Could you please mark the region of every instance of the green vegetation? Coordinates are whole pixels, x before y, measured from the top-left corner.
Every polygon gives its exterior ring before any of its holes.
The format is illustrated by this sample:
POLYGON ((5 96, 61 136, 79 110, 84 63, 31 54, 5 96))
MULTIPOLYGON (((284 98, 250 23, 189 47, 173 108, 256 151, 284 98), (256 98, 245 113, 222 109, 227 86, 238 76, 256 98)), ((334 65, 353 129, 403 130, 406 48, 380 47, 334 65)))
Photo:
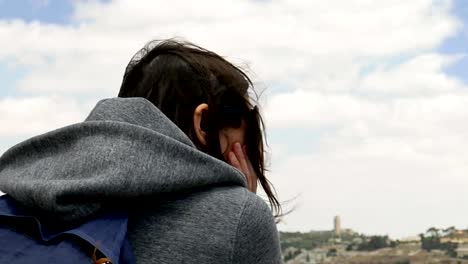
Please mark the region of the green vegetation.
POLYGON ((313 249, 319 246, 326 245, 329 241, 329 240, 334 238, 334 233, 331 231, 312 231, 307 233, 293 232, 294 233, 286 232, 280 232, 281 246, 283 250, 290 247, 306 249, 308 250, 313 249))
POLYGON ((455 227, 450 227, 446 229, 440 229, 432 227, 427 230, 425 234, 420 234, 421 241, 421 245, 422 249, 429 251, 434 250, 441 250, 447 252, 447 256, 448 255, 452 257, 456 257, 456 251, 457 245, 456 243, 446 242, 445 243, 441 242, 441 238, 453 235, 455 231, 455 227))
POLYGON ((302 252, 300 251, 302 250, 298 249, 294 251, 290 251, 284 256, 284 260, 285 262, 289 260, 293 259, 302 252))
POLYGON ((283 250, 290 247, 299 248, 310 250, 320 246, 329 245, 346 242, 350 243, 352 241, 357 238, 364 238, 364 236, 353 232, 348 232, 344 233, 337 237, 333 231, 311 231, 307 233, 293 232, 280 232, 281 244, 283 250))
MULTIPOLYGON (((320 247, 324 247, 328 250, 327 255, 330 256, 337 255, 332 249, 338 245, 347 251, 373 251, 383 248, 398 247, 401 242, 392 240, 387 236, 368 236, 348 230, 338 236, 332 231, 313 231, 305 233, 295 232, 280 232, 281 246, 283 251, 289 248, 294 248, 300 252, 300 249, 311 250, 320 247)), ((458 244, 457 239, 464 236, 468 236, 468 230, 457 230, 453 227, 442 229, 431 227, 426 232, 419 235, 421 240, 421 248, 428 251, 437 250, 445 251, 449 257, 456 257, 456 251, 458 244)), ((296 252, 292 252, 291 257, 293 258, 296 252)))
MULTIPOLYGON (((336 245, 346 245, 347 250, 371 251, 387 247, 395 247, 398 242, 393 241, 387 236, 367 236, 353 232, 348 232, 344 233, 337 237, 333 231, 312 231, 307 233, 291 232, 280 232, 281 242, 281 246, 283 250, 292 247, 294 248, 310 250, 318 247, 336 245)), ((333 252, 329 253, 333 255, 333 252)))
MULTIPOLYGON (((460 255, 457 259, 457 248, 459 244, 467 243, 468 239, 468 230, 458 230, 454 227, 442 229, 431 227, 425 232, 419 235, 421 240, 414 238, 406 239, 402 241, 396 240, 392 240, 387 236, 380 236, 378 235, 368 236, 354 232, 349 229, 344 230, 340 235, 336 235, 334 231, 313 231, 305 233, 295 232, 280 232, 281 245, 285 256, 284 261, 294 259, 300 254, 306 254, 301 256, 299 260, 309 262, 310 259, 320 258, 333 259, 337 261, 331 263, 343 263, 344 258, 349 258, 358 261, 348 263, 364 263, 357 260, 371 259, 374 260, 378 259, 393 258, 391 263, 401 264, 406 264, 413 263, 409 259, 414 259, 423 260, 432 256, 437 256, 443 259, 456 259, 458 263, 464 263, 460 255), (373 252, 369 254, 362 252, 358 254, 354 252, 344 252, 347 251, 360 251, 373 252), (398 254, 406 254, 413 251, 414 255, 402 256, 398 254), (377 252, 375 251, 384 248, 388 249, 377 252), (447 255, 441 257, 442 251, 447 255), (385 254, 397 254, 390 256, 385 254), (419 250, 419 246, 424 250, 419 250), (398 248, 393 250, 389 248, 398 248), (317 249, 313 251, 308 250, 317 249)), ((389 263, 391 262, 365 262, 368 263, 389 263)))
POLYGON ((394 241, 390 240, 388 236, 371 236, 371 237, 365 240, 361 243, 357 245, 357 250, 362 251, 372 251, 377 250, 383 248, 392 247, 396 247, 397 245, 398 244, 394 241))

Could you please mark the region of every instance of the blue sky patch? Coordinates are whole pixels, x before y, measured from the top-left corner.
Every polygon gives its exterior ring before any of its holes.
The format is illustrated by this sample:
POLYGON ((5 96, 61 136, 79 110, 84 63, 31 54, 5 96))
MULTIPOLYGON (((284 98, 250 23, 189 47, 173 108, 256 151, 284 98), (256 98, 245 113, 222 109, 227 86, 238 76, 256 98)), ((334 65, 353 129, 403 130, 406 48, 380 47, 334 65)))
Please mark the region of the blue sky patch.
MULTIPOLYGON (((453 14, 459 18, 463 24, 463 27, 458 34, 452 37, 447 40, 439 47, 438 51, 444 54, 468 54, 468 29, 466 26, 468 23, 468 2, 464 0, 454 0, 454 6, 452 10, 453 14)), ((468 57, 465 57, 449 67, 445 68, 445 72, 450 75, 454 76, 462 80, 468 85, 468 78, 466 70, 468 67, 468 57)))
POLYGON ((14 68, 7 65, 9 64, 0 60, 0 78, 1 82, 0 87, 0 97, 13 96, 18 94, 16 87, 17 82, 23 78, 27 73, 27 69, 24 67, 15 66, 14 68))
POLYGON ((69 23, 69 19, 73 11, 73 4, 72 0, 17 0, 13 1, 9 0, 0 0, 0 20, 22 19, 26 22, 39 21, 44 23, 59 24, 65 24, 69 23))
MULTIPOLYGON (((26 22, 38 21, 42 23, 57 24, 72 24, 71 18, 74 10, 74 0, 0 0, 0 20, 5 20, 20 19, 26 22)), ((110 0, 101 0, 101 2, 110 2, 110 0)))

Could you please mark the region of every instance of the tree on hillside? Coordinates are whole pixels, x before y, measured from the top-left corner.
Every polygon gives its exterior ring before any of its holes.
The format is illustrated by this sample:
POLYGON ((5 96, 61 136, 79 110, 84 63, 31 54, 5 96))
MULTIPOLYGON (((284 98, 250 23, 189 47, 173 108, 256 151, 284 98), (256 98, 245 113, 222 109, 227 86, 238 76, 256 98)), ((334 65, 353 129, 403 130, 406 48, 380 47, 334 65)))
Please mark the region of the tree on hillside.
POLYGON ((363 251, 371 251, 387 247, 394 245, 390 240, 388 236, 372 236, 366 241, 365 241, 358 246, 358 250, 363 251))
POLYGON ((429 236, 434 237, 440 237, 440 229, 434 227, 430 227, 426 232, 429 236))
POLYGON ((431 235, 428 235, 420 234, 421 240, 421 248, 426 250, 430 252, 432 250, 441 248, 440 236, 437 234, 433 232, 427 232, 431 235))
POLYGON ((442 230, 443 233, 441 234, 444 236, 453 236, 456 232, 457 231, 455 227, 454 226, 450 226, 452 227, 449 227, 445 229, 442 230))
POLYGON ((457 244, 449 242, 441 243, 441 237, 445 236, 449 236, 453 235, 456 231, 455 227, 451 227, 444 229, 439 229, 432 227, 426 231, 426 234, 420 234, 421 241, 421 245, 422 249, 429 251, 436 249, 445 251, 448 255, 453 257, 456 256, 456 252, 457 244))

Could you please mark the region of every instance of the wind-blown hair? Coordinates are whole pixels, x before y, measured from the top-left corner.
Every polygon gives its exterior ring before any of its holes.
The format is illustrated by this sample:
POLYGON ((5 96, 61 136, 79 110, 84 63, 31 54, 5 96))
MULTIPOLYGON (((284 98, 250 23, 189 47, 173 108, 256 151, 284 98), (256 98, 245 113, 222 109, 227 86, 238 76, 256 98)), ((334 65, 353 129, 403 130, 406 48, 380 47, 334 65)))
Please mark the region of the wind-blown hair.
POLYGON ((243 119, 246 124, 246 139, 247 155, 268 198, 273 211, 276 217, 281 216, 281 207, 272 185, 265 176, 265 156, 264 143, 265 139, 264 124, 257 107, 253 105, 257 98, 249 98, 249 91, 256 95, 252 82, 245 72, 215 53, 202 48, 191 43, 171 39, 162 41, 152 41, 134 55, 126 69, 118 97, 142 97, 148 99, 156 106, 189 137, 200 150, 219 159, 224 160, 220 148, 219 131, 224 128, 239 128, 243 119), (194 131, 193 116, 196 107, 203 103, 207 103, 209 107, 203 117, 201 126, 207 134, 207 142, 206 146, 199 142, 194 131))

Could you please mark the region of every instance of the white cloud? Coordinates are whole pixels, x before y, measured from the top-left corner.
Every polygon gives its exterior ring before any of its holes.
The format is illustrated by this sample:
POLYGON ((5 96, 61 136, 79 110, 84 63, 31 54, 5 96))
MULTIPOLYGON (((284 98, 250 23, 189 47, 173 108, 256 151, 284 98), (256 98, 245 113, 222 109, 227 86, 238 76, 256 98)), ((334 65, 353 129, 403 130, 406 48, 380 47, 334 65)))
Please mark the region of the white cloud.
POLYGON ((88 104, 84 106, 70 98, 56 96, 52 97, 41 96, 37 97, 15 98, 11 97, 4 98, 0 98, 0 123, 3 124, 0 128, 0 137, 15 136, 29 136, 35 134, 44 133, 50 130, 81 121, 86 117, 87 112, 91 110, 88 104))
POLYGON ((363 79, 360 91, 364 91, 370 93, 382 95, 415 95, 419 96, 433 93, 454 92, 463 88, 463 84, 460 81, 450 77, 443 73, 444 69, 463 57, 461 56, 444 56, 437 54, 423 54, 407 61, 400 65, 393 65, 386 67, 383 65, 363 79))
POLYGON ((372 1, 308 1, 290 0, 261 2, 244 0, 219 2, 206 0, 198 1, 196 6, 188 5, 183 1, 171 1, 171 5, 163 1, 141 1, 137 3, 126 0, 107 4, 94 1, 77 1, 74 15, 77 26, 60 26, 35 23, 26 24, 20 21, 5 21, 0 23, 0 36, 16 40, 0 44, 0 59, 7 57, 17 63, 39 63, 22 82, 20 88, 25 91, 41 93, 50 91, 92 93, 96 90, 114 91, 123 72, 123 66, 134 52, 150 39, 181 36, 226 55, 249 60, 262 80, 289 80, 300 83, 303 78, 320 83, 310 86, 315 89, 335 83, 338 87, 362 66, 377 59, 401 54, 418 52, 434 48, 459 28, 459 24, 449 13, 450 1, 386 1, 381 3, 372 1), (57 76, 64 76, 64 82, 59 81, 57 76), (96 73, 89 68, 101 70, 96 73), (42 86, 36 85, 39 78, 42 86))
MULTIPOLYGON (((466 108, 468 97, 466 92, 459 92, 430 96, 406 97, 372 101, 355 96, 338 97, 331 95, 296 94, 284 102, 284 106, 266 112, 279 119, 270 121, 271 125, 278 124, 281 129, 297 130, 326 128, 327 132, 320 136, 319 144, 310 149, 309 154, 295 154, 294 147, 280 145, 280 153, 275 156, 275 146, 272 146, 273 158, 272 176, 283 199, 287 200, 301 194, 297 201, 298 207, 281 228, 286 230, 330 228, 333 214, 341 214, 348 226, 360 231, 371 233, 387 232, 395 237, 413 234, 432 226, 447 226, 454 225, 465 228, 468 215, 460 211, 458 205, 468 202, 464 194, 468 186, 466 175, 468 156, 466 149, 468 145, 468 112, 466 108), (310 112, 300 112, 299 105, 310 112), (305 107, 306 101, 311 106, 305 107)), ((295 141, 292 137, 281 142, 295 141)), ((271 100, 284 99, 285 95, 271 100)))
MULTIPOLYGON (((460 212, 459 205, 468 202, 467 197, 463 194, 468 186, 465 179, 453 180, 460 177, 466 166, 457 171, 450 170, 454 163, 443 157, 426 157, 408 150, 408 142, 388 141, 379 140, 364 146, 355 146, 342 155, 339 151, 299 157, 291 156, 278 166, 273 176, 278 185, 278 191, 289 198, 301 193, 297 201, 297 208, 281 227, 286 230, 309 229, 320 229, 331 228, 332 216, 340 213, 346 226, 362 232, 374 234, 385 232, 397 237, 422 232, 430 226, 444 226, 455 225, 459 227, 466 227, 466 215, 460 212), (290 176, 286 179, 285 175, 302 175, 298 178, 290 176)), ((465 154, 464 160, 466 165, 467 158, 465 154)))
POLYGON ((324 227, 335 213, 341 213, 350 226, 371 232, 385 230, 395 235, 421 231, 429 225, 449 225, 468 222, 468 215, 455 210, 451 203, 467 201, 461 196, 468 182, 465 178, 468 158, 463 146, 468 146, 467 104, 468 100, 467 87, 460 81, 444 73, 444 69, 463 55, 451 56, 437 54, 436 49, 444 40, 460 31, 462 24, 451 14, 452 0, 382 1, 352 0, 307 1, 295 0, 261 1, 240 0, 218 1, 202 0, 190 6, 186 1, 140 1, 120 0, 107 3, 96 1, 74 1, 73 25, 55 25, 17 20, 0 21, 0 38, 16 40, 0 42, 0 62, 10 66, 26 65, 28 70, 17 86, 23 98, 0 98, 0 123, 0 136, 31 135, 83 119, 92 104, 78 102, 78 98, 97 98, 116 95, 125 66, 132 55, 148 40, 179 36, 213 50, 241 64, 248 63, 256 75, 255 79, 271 85, 264 111, 269 129, 285 132, 285 138, 292 130, 322 129, 326 132, 315 136, 317 145, 306 153, 298 154, 292 145, 294 137, 272 143, 272 177, 284 199, 300 194, 301 207, 286 219, 289 224, 281 228, 305 230, 324 227), (451 205, 444 208, 443 202, 451 205))

